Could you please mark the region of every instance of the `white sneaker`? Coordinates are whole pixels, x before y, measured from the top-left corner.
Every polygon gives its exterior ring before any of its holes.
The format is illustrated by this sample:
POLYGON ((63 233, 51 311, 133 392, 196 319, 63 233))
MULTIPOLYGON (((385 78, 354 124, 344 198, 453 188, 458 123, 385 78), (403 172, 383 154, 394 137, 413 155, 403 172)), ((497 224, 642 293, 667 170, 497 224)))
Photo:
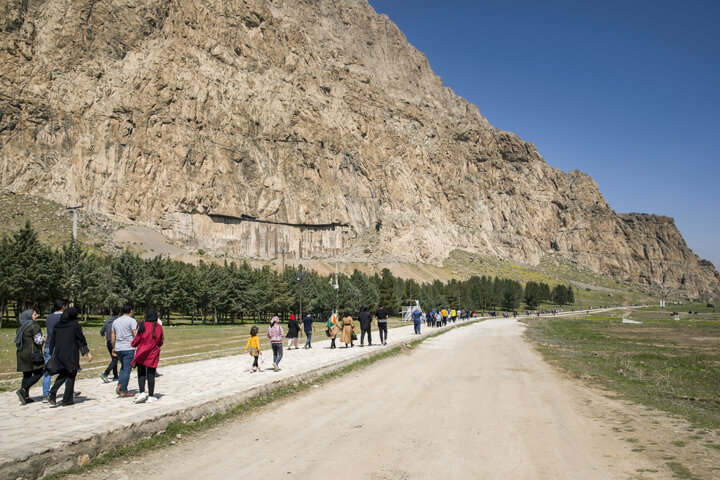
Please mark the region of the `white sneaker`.
POLYGON ((135 399, 135 403, 142 403, 149 399, 147 392, 141 392, 135 399))
POLYGON ((158 399, 158 398, 154 396, 151 396, 147 397, 147 403, 152 403, 157 401, 158 399))

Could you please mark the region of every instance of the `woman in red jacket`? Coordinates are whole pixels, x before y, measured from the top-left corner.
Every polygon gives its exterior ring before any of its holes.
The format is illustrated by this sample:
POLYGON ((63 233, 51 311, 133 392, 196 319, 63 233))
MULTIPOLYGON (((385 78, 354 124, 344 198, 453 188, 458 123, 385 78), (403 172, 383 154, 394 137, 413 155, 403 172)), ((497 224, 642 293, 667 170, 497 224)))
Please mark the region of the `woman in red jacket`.
POLYGON ((135 354, 133 362, 137 367, 138 371, 138 376, 139 392, 136 396, 135 403, 141 403, 146 401, 150 404, 158 399, 154 395, 155 379, 155 375, 159 360, 161 346, 163 345, 164 338, 162 326, 158 322, 158 315, 156 309, 148 309, 145 314, 145 322, 137 329, 137 334, 132 342, 132 346, 136 348, 135 354), (148 393, 145 392, 145 384, 147 378, 148 393))

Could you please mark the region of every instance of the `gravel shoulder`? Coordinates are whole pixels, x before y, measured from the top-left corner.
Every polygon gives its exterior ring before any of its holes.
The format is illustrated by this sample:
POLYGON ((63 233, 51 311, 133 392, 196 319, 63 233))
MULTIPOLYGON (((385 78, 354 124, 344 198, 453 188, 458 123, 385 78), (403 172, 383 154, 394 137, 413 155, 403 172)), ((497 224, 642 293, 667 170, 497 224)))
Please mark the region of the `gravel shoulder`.
POLYGON ((265 477, 270 478, 328 478, 338 476, 362 479, 519 478, 545 479, 672 478, 674 472, 664 459, 636 448, 637 441, 671 442, 670 421, 681 423, 563 377, 548 366, 523 338, 524 325, 511 319, 494 319, 455 329, 426 341, 409 354, 391 358, 289 399, 276 402, 249 415, 196 435, 178 439, 177 445, 135 458, 106 465, 74 479, 160 478, 164 479, 265 477))

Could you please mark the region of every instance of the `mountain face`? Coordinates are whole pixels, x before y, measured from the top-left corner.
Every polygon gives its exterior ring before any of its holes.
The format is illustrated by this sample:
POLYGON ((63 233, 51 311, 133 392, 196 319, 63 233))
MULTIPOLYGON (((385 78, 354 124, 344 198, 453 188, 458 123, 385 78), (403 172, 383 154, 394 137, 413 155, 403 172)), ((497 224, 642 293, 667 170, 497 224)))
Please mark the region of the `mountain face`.
POLYGON ((535 264, 549 252, 616 279, 681 290, 692 296, 719 293, 720 276, 712 265, 693 254, 670 218, 643 214, 616 214, 606 203, 592 178, 576 170, 566 174, 549 166, 533 146, 513 134, 495 129, 474 105, 455 95, 432 71, 426 57, 410 45, 397 27, 362 0, 7 0, 0 19, 0 186, 19 193, 31 193, 157 228, 166 236, 189 246, 254 258, 340 258, 440 262, 455 248, 535 264))

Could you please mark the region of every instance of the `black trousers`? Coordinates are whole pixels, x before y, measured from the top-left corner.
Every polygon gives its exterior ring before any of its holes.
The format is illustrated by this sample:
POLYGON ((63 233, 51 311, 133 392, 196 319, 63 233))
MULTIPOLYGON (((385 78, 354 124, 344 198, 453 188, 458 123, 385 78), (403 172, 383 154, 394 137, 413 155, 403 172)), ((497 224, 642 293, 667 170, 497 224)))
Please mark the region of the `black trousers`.
POLYGON ((380 342, 382 343, 386 341, 387 341, 388 332, 387 323, 388 322, 378 322, 378 329, 380 337, 380 342))
POLYGON ((107 377, 112 370, 114 377, 118 377, 118 373, 117 366, 118 358, 112 355, 112 346, 111 342, 107 342, 106 345, 108 350, 110 354, 111 360, 106 369, 104 373, 107 377))
POLYGON ((26 397, 29 397, 29 389, 43 377, 44 367, 39 368, 31 371, 23 372, 23 377, 21 385, 22 389, 25 391, 26 397))
POLYGON ((146 380, 148 385, 148 392, 149 396, 154 396, 155 380, 156 368, 149 367, 139 364, 137 366, 139 392, 144 392, 146 380))
POLYGON ((61 385, 65 382, 65 387, 62 400, 64 405, 69 405, 73 403, 74 387, 77 371, 60 370, 58 376, 50 390, 52 394, 56 395, 61 385))
POLYGON ((369 328, 367 329, 362 329, 361 332, 361 345, 364 344, 364 340, 366 333, 367 335, 368 341, 368 345, 370 345, 372 344, 371 335, 371 329, 369 328))

